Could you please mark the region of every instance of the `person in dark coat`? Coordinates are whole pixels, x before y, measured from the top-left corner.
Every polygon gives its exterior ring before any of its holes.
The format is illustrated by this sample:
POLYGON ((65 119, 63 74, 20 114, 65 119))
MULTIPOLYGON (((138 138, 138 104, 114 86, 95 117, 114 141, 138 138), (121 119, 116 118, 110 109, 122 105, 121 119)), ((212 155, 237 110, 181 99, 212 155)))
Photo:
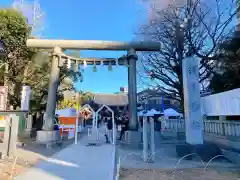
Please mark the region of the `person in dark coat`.
POLYGON ((60 126, 59 119, 59 115, 56 114, 55 117, 54 129, 52 130, 59 130, 59 124, 60 126))
POLYGON ((37 118, 36 127, 37 132, 38 131, 43 129, 44 115, 45 112, 43 110, 40 114, 41 115, 37 118))
POLYGON ((123 134, 124 136, 125 131, 127 131, 129 122, 127 117, 124 117, 121 123, 122 123, 121 126, 121 130, 119 140, 122 140, 123 134))
POLYGON ((111 117, 107 117, 106 126, 105 139, 106 137, 106 143, 110 143, 110 140, 114 140, 112 138, 113 131, 112 133, 113 127, 112 118, 111 117))
POLYGON ((99 116, 97 123, 97 127, 100 128, 100 127, 102 120, 99 116))

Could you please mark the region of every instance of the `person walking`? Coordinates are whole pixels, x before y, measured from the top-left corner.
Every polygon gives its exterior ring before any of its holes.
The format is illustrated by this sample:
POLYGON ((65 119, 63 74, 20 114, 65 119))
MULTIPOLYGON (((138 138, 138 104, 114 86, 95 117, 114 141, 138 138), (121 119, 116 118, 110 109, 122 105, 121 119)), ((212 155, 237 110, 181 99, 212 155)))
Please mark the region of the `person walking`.
POLYGON ((121 130, 119 140, 122 140, 122 138, 125 132, 128 128, 128 122, 129 124, 128 119, 127 117, 124 117, 122 121, 121 128, 121 130))
POLYGON ((59 130, 60 127, 59 116, 57 113, 55 116, 54 125, 53 131, 54 130, 59 130))
POLYGON ((102 120, 102 117, 100 116, 98 116, 97 127, 98 128, 100 128, 102 120))
POLYGON ((122 123, 122 117, 118 117, 116 125, 117 125, 117 131, 121 132, 121 128, 123 127, 121 127, 122 123))
POLYGON ((113 129, 112 117, 111 119, 111 117, 107 117, 106 128, 105 139, 106 137, 106 143, 111 143, 109 142, 113 141, 112 134, 113 136, 113 131, 112 133, 113 129))

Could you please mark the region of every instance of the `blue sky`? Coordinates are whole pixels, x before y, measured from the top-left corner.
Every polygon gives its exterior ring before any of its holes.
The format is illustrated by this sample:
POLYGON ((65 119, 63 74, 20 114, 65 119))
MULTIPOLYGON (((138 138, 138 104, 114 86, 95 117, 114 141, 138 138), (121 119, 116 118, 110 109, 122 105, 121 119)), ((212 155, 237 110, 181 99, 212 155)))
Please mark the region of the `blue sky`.
MULTIPOLYGON (((46 13, 45 20, 44 36, 47 38, 75 39, 84 40, 104 40, 125 41, 129 41, 134 38, 134 32, 136 32, 139 25, 144 23, 147 15, 143 7, 138 2, 138 0, 71 0, 67 1, 51 0, 39 0, 40 5, 42 10, 46 13)), ((88 67, 84 72, 84 81, 81 83, 77 83, 77 89, 88 91, 106 93, 118 92, 121 85, 122 86, 127 86, 127 71, 126 67, 113 67, 113 71, 109 73, 107 66, 105 67, 98 67, 96 72, 92 72, 92 68, 88 67)), ((82 57, 119 57, 127 52, 105 51, 81 51, 80 53, 82 57)), ((0 0, 0 7, 9 6, 12 2, 12 0, 0 0)))

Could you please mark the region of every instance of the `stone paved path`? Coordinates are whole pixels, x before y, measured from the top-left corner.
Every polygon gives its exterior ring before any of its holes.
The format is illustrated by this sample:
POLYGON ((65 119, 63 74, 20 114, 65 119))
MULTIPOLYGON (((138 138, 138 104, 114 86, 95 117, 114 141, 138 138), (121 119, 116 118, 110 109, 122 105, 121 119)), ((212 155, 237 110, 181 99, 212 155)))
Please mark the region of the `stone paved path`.
POLYGON ((38 179, 57 180, 63 179, 72 180, 80 180, 78 179, 87 180, 97 180, 101 179, 104 180, 108 180, 110 176, 110 172, 112 165, 112 156, 111 158, 113 152, 114 146, 110 144, 105 144, 102 135, 100 138, 100 146, 85 146, 88 144, 88 140, 87 136, 81 139, 77 145, 72 145, 53 156, 44 161, 42 161, 28 171, 16 177, 15 180, 32 180, 38 178, 38 179))

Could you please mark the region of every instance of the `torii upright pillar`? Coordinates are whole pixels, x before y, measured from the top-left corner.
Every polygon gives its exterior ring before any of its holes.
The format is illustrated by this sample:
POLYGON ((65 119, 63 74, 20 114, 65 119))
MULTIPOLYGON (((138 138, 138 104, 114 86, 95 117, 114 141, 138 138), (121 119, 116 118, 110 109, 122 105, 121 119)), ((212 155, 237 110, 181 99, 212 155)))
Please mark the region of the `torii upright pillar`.
POLYGON ((54 47, 53 51, 54 53, 52 59, 52 63, 51 68, 49 85, 48 92, 47 104, 46 111, 44 115, 43 130, 39 131, 37 131, 37 142, 42 143, 46 143, 46 142, 58 140, 60 138, 59 133, 58 131, 53 131, 54 121, 55 117, 56 99, 59 81, 60 69, 60 59, 55 55, 61 53, 62 51, 60 47, 54 47))
POLYGON ((134 49, 129 49, 131 50, 128 50, 127 58, 128 62, 128 89, 129 107, 129 129, 133 131, 137 130, 138 129, 137 118, 137 92, 136 75, 136 62, 138 58, 134 49))

